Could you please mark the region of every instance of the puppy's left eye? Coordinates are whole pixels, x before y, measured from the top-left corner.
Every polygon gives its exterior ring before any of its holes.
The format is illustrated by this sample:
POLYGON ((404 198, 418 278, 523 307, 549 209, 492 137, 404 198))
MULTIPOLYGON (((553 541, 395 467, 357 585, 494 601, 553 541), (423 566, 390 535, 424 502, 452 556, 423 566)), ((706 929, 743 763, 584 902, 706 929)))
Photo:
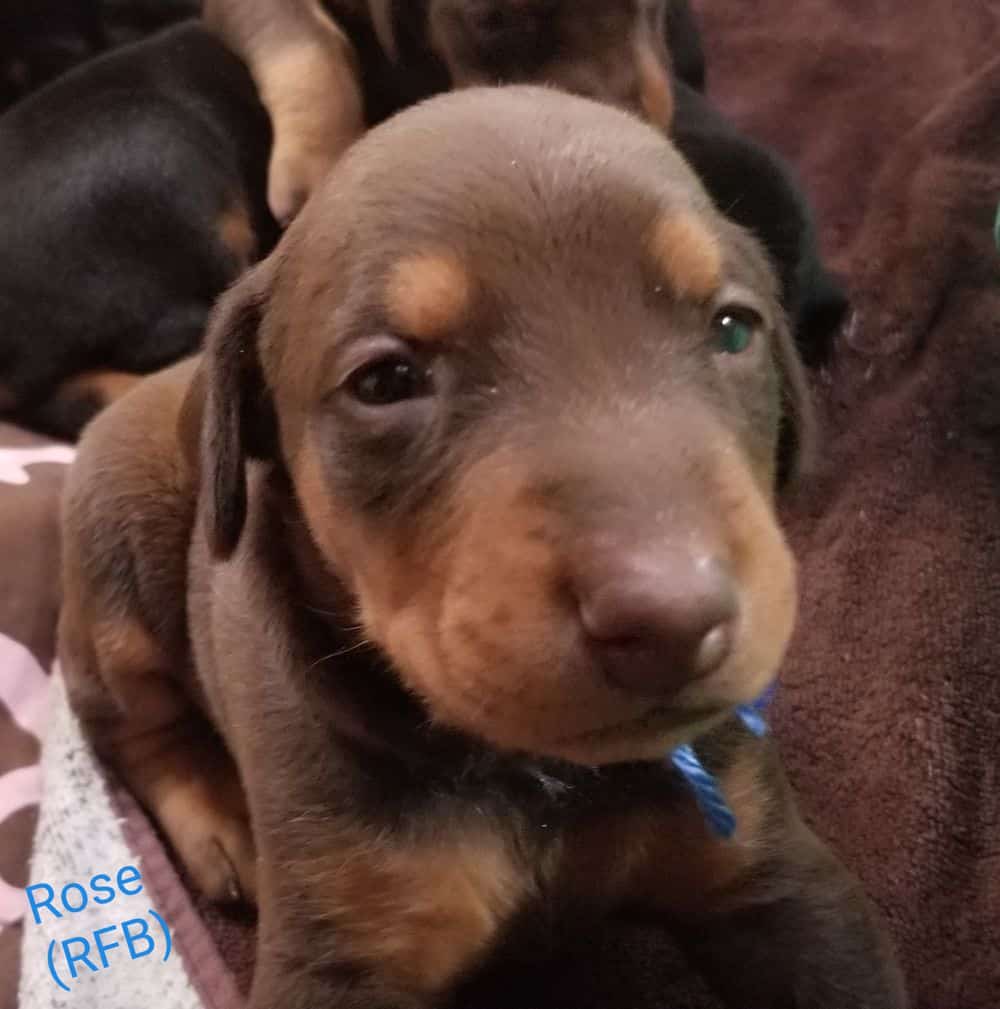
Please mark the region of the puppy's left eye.
POLYGON ((743 353, 753 345, 763 324, 761 317, 753 310, 741 307, 727 306, 716 313, 712 323, 713 350, 718 354, 735 355, 743 353))
POLYGON ((401 354, 391 354, 370 362, 357 369, 348 378, 346 387, 359 402, 369 406, 383 406, 430 395, 432 388, 430 370, 413 359, 401 354))

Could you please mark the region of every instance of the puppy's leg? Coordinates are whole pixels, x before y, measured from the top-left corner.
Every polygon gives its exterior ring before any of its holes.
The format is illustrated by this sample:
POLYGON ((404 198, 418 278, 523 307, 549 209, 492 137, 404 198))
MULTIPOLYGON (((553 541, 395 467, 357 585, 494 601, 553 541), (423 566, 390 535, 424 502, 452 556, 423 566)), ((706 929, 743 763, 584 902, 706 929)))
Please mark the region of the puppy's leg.
POLYGON ((678 833, 676 822, 661 824, 660 840, 649 836, 646 863, 635 878, 634 900, 644 907, 655 905, 677 923, 676 936, 711 985, 735 1008, 755 1009, 902 1009, 907 1004, 902 979, 888 940, 860 885, 799 819, 791 794, 769 743, 753 744, 740 753, 720 777, 738 822, 737 836, 729 842, 710 838, 702 825, 690 820, 678 833))
POLYGON ((176 720, 148 728, 138 719, 116 735, 112 744, 113 763, 139 800, 153 814, 195 884, 208 898, 218 901, 254 901, 256 892, 255 853, 243 793, 233 761, 206 723, 192 711, 179 711, 176 720))
POLYGON ((204 0, 204 20, 247 63, 272 121, 274 139, 269 169, 268 202, 277 221, 287 224, 348 145, 364 131, 365 120, 355 52, 347 37, 313 0, 204 0))
POLYGON ((182 451, 180 421, 189 408, 183 392, 191 386, 196 362, 186 362, 150 379, 97 419, 87 433, 68 479, 63 516, 63 605, 60 617, 59 654, 73 706, 96 750, 117 771, 162 828, 196 884, 211 897, 221 899, 254 893, 255 859, 242 790, 234 765, 203 717, 193 687, 186 624, 187 547, 194 511, 193 475, 182 451))
POLYGON ((318 1005, 339 1009, 434 1009, 442 1004, 459 979, 490 953, 499 933, 532 892, 534 877, 501 828, 481 822, 441 824, 421 839, 362 826, 343 817, 315 815, 311 826, 303 816, 286 818, 290 828, 264 826, 260 876, 260 930, 257 967, 249 1009, 315 1009, 318 1005))
POLYGON ((148 632, 132 619, 90 622, 84 637, 71 628, 76 619, 75 607, 70 607, 61 621, 61 661, 66 673, 73 705, 98 753, 121 777, 140 803, 152 814, 196 886, 213 900, 253 899, 255 891, 255 856, 245 803, 237 772, 226 750, 171 675, 168 659, 148 632))

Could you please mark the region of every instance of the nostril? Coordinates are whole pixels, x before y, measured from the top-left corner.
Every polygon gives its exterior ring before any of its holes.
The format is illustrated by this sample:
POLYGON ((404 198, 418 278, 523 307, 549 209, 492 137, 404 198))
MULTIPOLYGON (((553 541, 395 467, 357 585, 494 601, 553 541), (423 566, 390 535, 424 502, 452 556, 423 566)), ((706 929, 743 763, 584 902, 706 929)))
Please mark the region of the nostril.
POLYGON ((711 674, 725 662, 734 648, 738 600, 735 586, 724 565, 709 559, 658 556, 641 558, 614 558, 599 567, 593 566, 576 586, 581 625, 594 658, 611 681, 624 689, 642 693, 660 694, 674 690, 693 680, 711 674))

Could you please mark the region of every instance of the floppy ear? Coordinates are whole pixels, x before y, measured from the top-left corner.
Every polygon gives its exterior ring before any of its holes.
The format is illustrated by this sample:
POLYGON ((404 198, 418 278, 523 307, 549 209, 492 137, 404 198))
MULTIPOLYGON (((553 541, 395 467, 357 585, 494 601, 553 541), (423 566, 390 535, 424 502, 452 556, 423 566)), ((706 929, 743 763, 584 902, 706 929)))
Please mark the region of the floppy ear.
POLYGON ((696 17, 692 9, 690 0, 667 0, 664 27, 666 43, 670 54, 673 72, 676 78, 700 92, 704 92, 706 80, 706 63, 701 31, 696 17))
POLYGON ((246 463, 249 458, 268 458, 276 443, 276 420, 260 363, 258 335, 264 305, 269 294, 272 271, 270 258, 250 271, 218 301, 212 315, 206 340, 204 417, 201 434, 201 503, 203 519, 212 555, 226 560, 236 547, 246 519, 247 505, 246 463))
POLYGON ((795 307, 795 342, 806 366, 815 369, 825 363, 832 354, 836 337, 850 309, 849 300, 839 282, 825 267, 820 260, 815 244, 810 244, 804 250, 798 277, 797 303, 795 307))
POLYGON ((784 491, 800 477, 808 474, 814 465, 817 445, 817 426, 804 366, 791 333, 783 324, 779 329, 776 344, 776 355, 781 384, 782 408, 777 454, 777 488, 784 491))
POLYGON ((398 61, 398 52, 395 28, 395 5, 394 0, 369 0, 369 10, 376 37, 386 55, 394 63, 398 61))

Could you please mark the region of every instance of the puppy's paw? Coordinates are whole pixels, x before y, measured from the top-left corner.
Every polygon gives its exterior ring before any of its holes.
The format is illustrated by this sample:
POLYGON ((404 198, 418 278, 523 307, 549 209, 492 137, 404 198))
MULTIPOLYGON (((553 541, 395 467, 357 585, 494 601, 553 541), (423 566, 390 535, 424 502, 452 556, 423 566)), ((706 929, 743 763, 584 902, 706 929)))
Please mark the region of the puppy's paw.
POLYGON ((203 818, 190 824, 181 836, 173 837, 176 853, 190 876, 195 887, 211 900, 220 903, 256 903, 256 852, 249 825, 246 821, 222 816, 214 816, 210 819, 203 818))
POLYGON ((268 204, 272 214, 282 228, 286 227, 302 208, 308 198, 329 171, 346 144, 325 149, 322 145, 303 142, 303 136, 290 135, 276 135, 268 170, 268 204))
POLYGON ((159 767, 149 761, 141 767, 140 783, 152 786, 140 791, 194 885, 209 898, 220 903, 256 902, 256 853, 245 800, 235 769, 224 753, 212 753, 209 742, 174 748, 165 755, 159 767))
POLYGON ((364 130, 364 108, 353 51, 347 38, 331 25, 330 30, 319 36, 286 48, 270 57, 260 68, 262 98, 271 118, 274 136, 268 179, 268 202, 273 215, 283 227, 294 217, 343 152, 364 130))

